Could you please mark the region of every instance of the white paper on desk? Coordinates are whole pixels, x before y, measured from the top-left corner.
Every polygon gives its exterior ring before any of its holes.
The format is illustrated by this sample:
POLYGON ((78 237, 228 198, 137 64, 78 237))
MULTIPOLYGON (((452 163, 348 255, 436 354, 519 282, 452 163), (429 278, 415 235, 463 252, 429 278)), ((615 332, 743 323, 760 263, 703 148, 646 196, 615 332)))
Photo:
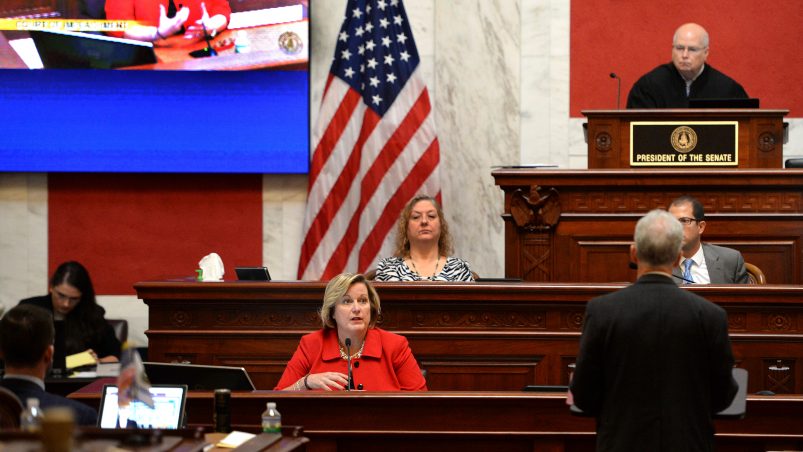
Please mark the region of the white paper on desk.
POLYGON ((222 260, 218 254, 213 252, 202 258, 199 262, 199 266, 202 271, 202 281, 221 281, 225 272, 222 260))
POLYGON ((256 436, 256 435, 244 432, 237 431, 233 431, 228 435, 216 444, 217 447, 228 448, 236 448, 248 441, 256 436))

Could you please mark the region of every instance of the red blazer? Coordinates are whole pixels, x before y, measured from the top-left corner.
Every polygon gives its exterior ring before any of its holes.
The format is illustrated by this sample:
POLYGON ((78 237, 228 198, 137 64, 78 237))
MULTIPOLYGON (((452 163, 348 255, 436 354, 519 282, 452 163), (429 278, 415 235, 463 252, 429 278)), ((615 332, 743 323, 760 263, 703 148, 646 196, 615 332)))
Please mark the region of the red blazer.
MULTIPOLYGON (((368 329, 362 356, 352 361, 354 382, 355 386, 362 384, 363 390, 378 391, 427 391, 425 380, 408 344, 407 339, 402 336, 376 328, 368 329)), ((332 371, 347 374, 347 362, 340 355, 336 329, 326 328, 303 336, 297 349, 287 366, 275 389, 282 389, 291 385, 306 375, 332 371)))
MULTIPOLYGON (((106 15, 108 20, 136 20, 148 25, 154 26, 158 25, 160 15, 159 4, 168 9, 169 0, 106 0, 106 15)), ((210 17, 221 14, 230 19, 231 9, 228 0, 173 0, 178 10, 184 5, 191 10, 185 27, 196 23, 202 16, 201 2, 204 2, 210 17)))

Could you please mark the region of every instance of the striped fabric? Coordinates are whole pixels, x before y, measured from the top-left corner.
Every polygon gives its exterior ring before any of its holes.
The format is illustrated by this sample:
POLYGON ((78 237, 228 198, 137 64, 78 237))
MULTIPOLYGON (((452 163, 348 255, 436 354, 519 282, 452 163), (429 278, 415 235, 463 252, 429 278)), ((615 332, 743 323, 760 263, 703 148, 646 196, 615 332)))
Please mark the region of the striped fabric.
POLYGON ((379 258, 391 254, 392 233, 401 209, 417 193, 426 193, 440 198, 439 149, 428 93, 418 71, 419 59, 405 11, 400 0, 349 0, 317 121, 313 132, 313 153, 298 275, 299 279, 326 280, 344 271, 363 272, 375 265, 379 258))

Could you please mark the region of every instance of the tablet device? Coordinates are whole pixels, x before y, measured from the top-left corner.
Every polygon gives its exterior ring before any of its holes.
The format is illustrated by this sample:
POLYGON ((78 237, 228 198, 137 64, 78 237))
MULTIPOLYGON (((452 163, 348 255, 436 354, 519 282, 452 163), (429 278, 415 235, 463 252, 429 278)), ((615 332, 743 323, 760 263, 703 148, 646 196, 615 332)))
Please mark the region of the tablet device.
POLYGON ((122 408, 118 407, 118 387, 114 385, 104 385, 98 416, 98 427, 105 428, 123 428, 127 427, 169 429, 177 429, 183 427, 187 389, 187 385, 153 385, 149 388, 154 404, 154 409, 138 401, 133 401, 126 407, 122 408))
POLYGON ((270 275, 266 267, 236 267, 235 270, 238 280, 270 281, 271 279, 270 275))

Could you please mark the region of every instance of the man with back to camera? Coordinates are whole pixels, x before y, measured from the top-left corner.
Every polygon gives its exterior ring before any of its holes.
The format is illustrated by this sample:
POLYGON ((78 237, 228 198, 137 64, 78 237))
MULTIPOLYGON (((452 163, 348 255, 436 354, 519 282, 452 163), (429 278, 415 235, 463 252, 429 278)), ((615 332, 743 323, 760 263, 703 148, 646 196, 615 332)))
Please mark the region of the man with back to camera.
POLYGON ((679 27, 674 34, 672 48, 672 62, 657 67, 640 78, 632 87, 627 99, 627 108, 689 108, 688 98, 716 98, 721 99, 748 98, 747 94, 741 85, 726 75, 718 71, 706 63, 709 51, 709 35, 701 25, 688 23, 679 27))
POLYGON ((44 409, 57 406, 71 408, 75 414, 77 424, 93 426, 97 423, 97 412, 85 404, 45 392, 44 377, 53 359, 55 333, 52 317, 46 310, 32 305, 17 305, 6 313, 0 320, 0 353, 5 362, 5 374, 0 381, 0 385, 14 392, 25 406, 27 398, 35 398, 39 400, 40 407, 44 409))
POLYGON ((631 286, 591 300, 587 303, 579 353, 571 385, 574 405, 597 419, 597 451, 708 451, 714 448, 713 414, 727 407, 737 392, 737 384, 731 374, 734 361, 728 334, 727 314, 722 308, 689 291, 679 289, 670 274, 681 258, 682 226, 670 213, 654 209, 637 222, 630 257, 638 265, 638 280, 631 286))
POLYGON ((739 251, 729 248, 701 242, 701 238, 706 226, 703 207, 699 200, 689 195, 683 195, 672 202, 668 210, 683 226, 683 241, 682 248, 683 260, 673 271, 678 283, 713 284, 749 284, 749 277, 745 268, 743 257, 739 251))

